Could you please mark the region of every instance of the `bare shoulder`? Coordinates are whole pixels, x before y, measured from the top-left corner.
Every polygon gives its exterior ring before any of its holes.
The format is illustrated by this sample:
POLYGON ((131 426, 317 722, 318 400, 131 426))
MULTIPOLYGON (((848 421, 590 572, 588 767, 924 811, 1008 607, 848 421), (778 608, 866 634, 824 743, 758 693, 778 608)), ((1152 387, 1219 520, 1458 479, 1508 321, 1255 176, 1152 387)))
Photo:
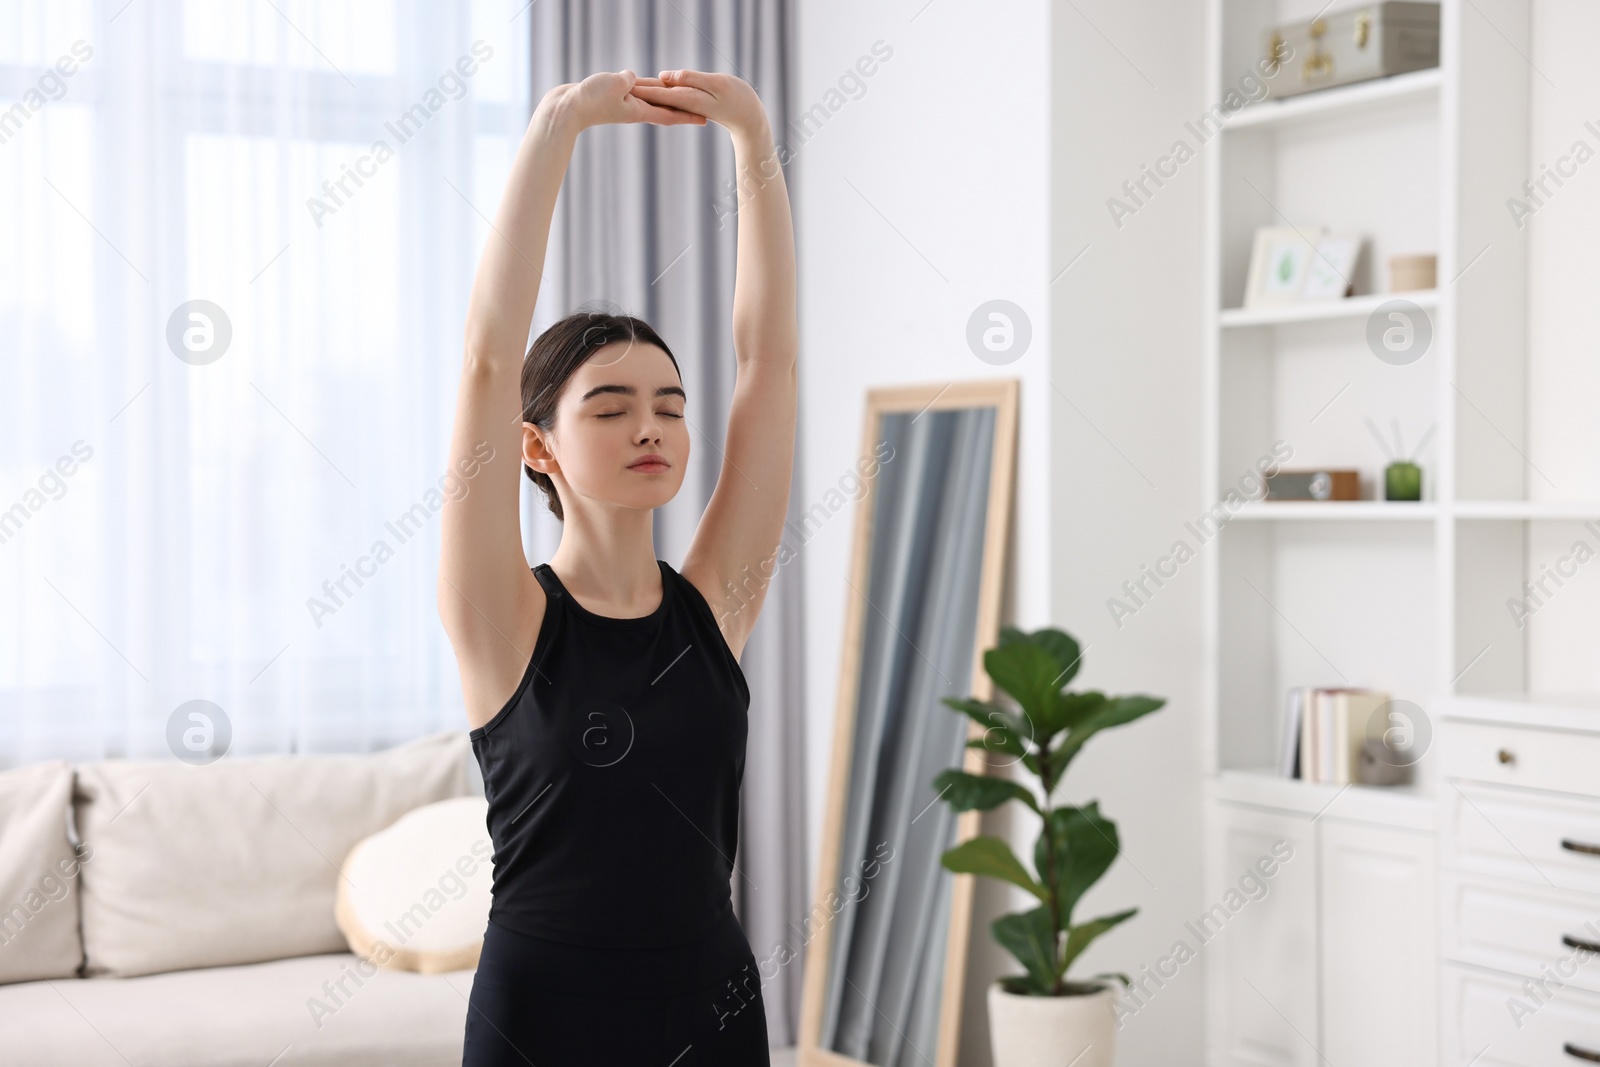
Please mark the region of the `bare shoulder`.
POLYGON ((549 600, 537 578, 527 570, 509 585, 503 605, 471 605, 470 615, 476 623, 460 623, 448 632, 457 658, 469 728, 476 730, 494 718, 516 694, 532 660, 549 600), (509 620, 497 625, 493 618, 509 620))
POLYGON ((702 561, 686 561, 680 573, 705 599, 734 658, 739 660, 760 609, 759 601, 741 603, 728 591, 729 584, 702 561))

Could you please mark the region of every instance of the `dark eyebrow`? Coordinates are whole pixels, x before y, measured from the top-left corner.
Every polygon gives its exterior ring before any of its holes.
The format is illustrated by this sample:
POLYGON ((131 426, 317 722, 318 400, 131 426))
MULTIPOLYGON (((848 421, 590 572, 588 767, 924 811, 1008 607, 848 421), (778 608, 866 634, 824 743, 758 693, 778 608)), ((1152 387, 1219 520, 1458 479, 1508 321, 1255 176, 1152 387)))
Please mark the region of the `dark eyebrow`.
MULTIPOLYGON (((596 386, 588 391, 580 398, 580 404, 585 402, 594 397, 604 394, 619 394, 629 396, 637 395, 637 391, 632 385, 615 384, 596 386)), ((687 400, 685 391, 680 386, 664 386, 659 388, 654 392, 656 397, 675 395, 687 400)))

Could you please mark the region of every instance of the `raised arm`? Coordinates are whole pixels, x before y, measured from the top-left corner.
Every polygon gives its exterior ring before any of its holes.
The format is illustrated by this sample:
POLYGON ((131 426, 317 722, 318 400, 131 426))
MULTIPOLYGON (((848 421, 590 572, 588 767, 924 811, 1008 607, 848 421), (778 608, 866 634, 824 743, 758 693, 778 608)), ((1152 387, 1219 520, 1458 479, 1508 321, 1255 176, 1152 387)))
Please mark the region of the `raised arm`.
POLYGON ((536 108, 519 147, 475 276, 466 314, 463 362, 447 465, 458 487, 442 507, 441 554, 437 599, 441 620, 457 654, 469 721, 478 726, 507 700, 525 670, 539 621, 534 609, 543 599, 522 552, 519 517, 522 439, 520 373, 540 284, 555 202, 579 132, 602 123, 704 124, 705 118, 650 104, 631 94, 638 80, 630 71, 599 73, 549 91, 536 108))
POLYGON ((661 86, 641 83, 634 92, 652 102, 700 114, 727 128, 732 135, 738 196, 736 265, 732 325, 737 368, 722 466, 717 483, 680 570, 707 598, 736 657, 749 637, 776 564, 790 489, 795 440, 798 348, 794 241, 790 206, 779 154, 765 109, 750 85, 735 76, 689 70, 661 72, 661 86))

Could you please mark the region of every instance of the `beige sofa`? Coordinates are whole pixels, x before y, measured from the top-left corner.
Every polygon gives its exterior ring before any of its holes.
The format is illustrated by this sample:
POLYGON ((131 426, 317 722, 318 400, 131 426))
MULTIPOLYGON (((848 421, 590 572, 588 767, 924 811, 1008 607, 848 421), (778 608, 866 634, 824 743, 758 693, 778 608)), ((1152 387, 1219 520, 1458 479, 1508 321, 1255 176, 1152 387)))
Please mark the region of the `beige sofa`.
POLYGON ((203 767, 166 761, 109 760, 74 765, 59 761, 0 773, 0 1063, 29 1067, 185 1067, 303 1067, 309 1065, 412 1067, 459 1065, 472 970, 427 975, 381 969, 353 955, 335 921, 336 887, 350 847, 422 804, 482 792, 465 731, 448 731, 371 755, 228 757, 203 767))

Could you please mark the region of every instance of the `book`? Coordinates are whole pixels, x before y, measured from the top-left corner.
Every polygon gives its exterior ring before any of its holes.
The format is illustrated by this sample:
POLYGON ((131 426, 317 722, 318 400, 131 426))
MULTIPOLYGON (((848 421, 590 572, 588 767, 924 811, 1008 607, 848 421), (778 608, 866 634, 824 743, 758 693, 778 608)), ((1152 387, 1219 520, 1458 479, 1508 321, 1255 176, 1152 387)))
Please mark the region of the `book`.
POLYGON ((1360 755, 1365 745, 1367 725, 1372 714, 1388 700, 1388 694, 1374 690, 1353 689, 1338 692, 1333 699, 1333 720, 1329 726, 1333 752, 1331 781, 1342 784, 1359 781, 1360 755))
POLYGON ((1298 754, 1300 777, 1307 781, 1318 781, 1319 753, 1318 741, 1321 733, 1320 722, 1321 701, 1318 696, 1319 690, 1309 687, 1303 696, 1301 718, 1301 731, 1298 754))
POLYGON ((1326 689, 1318 689, 1315 698, 1318 706, 1317 715, 1317 761, 1316 782, 1333 782, 1335 766, 1335 752, 1333 727, 1334 721, 1334 707, 1337 695, 1337 691, 1326 689))
POLYGON ((1280 721, 1279 748, 1279 773, 1286 778, 1301 778, 1300 746, 1304 708, 1309 687, 1294 687, 1289 689, 1283 715, 1280 721))
POLYGON ((1367 727, 1370 716, 1390 698, 1386 692, 1353 687, 1302 687, 1291 690, 1286 701, 1280 744, 1280 770, 1289 766, 1291 757, 1297 766, 1286 776, 1299 777, 1306 781, 1342 784, 1359 781, 1360 754, 1365 745, 1367 727))

